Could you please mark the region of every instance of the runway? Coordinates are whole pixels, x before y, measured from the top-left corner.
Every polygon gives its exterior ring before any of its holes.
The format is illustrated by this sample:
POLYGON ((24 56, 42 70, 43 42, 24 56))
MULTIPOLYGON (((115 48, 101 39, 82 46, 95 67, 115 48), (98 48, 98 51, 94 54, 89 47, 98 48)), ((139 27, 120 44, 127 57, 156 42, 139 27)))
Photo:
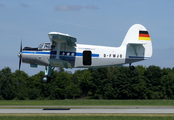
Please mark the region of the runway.
POLYGON ((174 109, 174 106, 17 106, 19 105, 7 106, 8 105, 4 106, 2 105, 1 104, 0 109, 3 108, 8 108, 6 109, 11 108, 29 108, 27 109, 34 108, 42 108, 40 109, 45 108, 64 108, 79 109, 174 109))
POLYGON ((83 113, 81 114, 86 113, 151 113, 155 114, 168 113, 168 114, 170 113, 174 113, 174 109, 78 109, 62 110, 51 110, 35 109, 0 109, 0 113, 83 113))

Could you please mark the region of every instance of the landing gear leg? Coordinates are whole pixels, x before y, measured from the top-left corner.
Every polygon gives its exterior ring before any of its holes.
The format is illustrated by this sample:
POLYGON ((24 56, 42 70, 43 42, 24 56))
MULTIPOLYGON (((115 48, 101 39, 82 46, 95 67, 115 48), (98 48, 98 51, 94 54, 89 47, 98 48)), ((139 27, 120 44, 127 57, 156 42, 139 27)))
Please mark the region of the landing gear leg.
POLYGON ((132 66, 130 62, 129 64, 130 70, 132 70, 132 72, 135 68, 133 65, 132 66))
POLYGON ((46 68, 45 66, 45 75, 42 76, 41 81, 44 83, 49 83, 51 80, 50 76, 54 69, 54 67, 52 68, 51 66, 47 66, 46 68))

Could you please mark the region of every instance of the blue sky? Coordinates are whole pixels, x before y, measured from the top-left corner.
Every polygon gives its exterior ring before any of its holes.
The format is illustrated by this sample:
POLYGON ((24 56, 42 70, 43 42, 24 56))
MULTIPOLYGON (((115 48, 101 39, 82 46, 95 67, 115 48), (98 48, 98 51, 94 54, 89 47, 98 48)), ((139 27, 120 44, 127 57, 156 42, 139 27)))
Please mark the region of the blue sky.
MULTIPOLYGON (((48 37, 48 33, 54 31, 61 32, 73 36, 77 38, 77 43, 83 44, 87 44, 109 46, 120 46, 126 34, 128 29, 134 24, 138 23, 144 25, 147 29, 151 37, 152 42, 153 46, 153 56, 148 60, 140 62, 135 63, 132 65, 141 65, 145 66, 154 65, 162 67, 160 68, 167 67, 173 68, 174 64, 174 59, 173 55, 174 51, 174 6, 174 1, 170 0, 167 1, 161 0, 109 0, 111 1, 105 0, 87 0, 89 1, 81 0, 44 0, 32 0, 28 1, 16 0, 9 0, 5 1, 0 1, 0 48, 0 70, 6 67, 10 67, 13 73, 18 68, 18 64, 19 60, 17 56, 19 52, 20 42, 22 38, 23 46, 37 47, 41 43, 46 42, 50 42, 48 37)), ((37 73, 41 70, 44 70, 44 67, 40 67, 37 69, 29 67, 29 64, 22 64, 21 69, 30 75, 37 73)))

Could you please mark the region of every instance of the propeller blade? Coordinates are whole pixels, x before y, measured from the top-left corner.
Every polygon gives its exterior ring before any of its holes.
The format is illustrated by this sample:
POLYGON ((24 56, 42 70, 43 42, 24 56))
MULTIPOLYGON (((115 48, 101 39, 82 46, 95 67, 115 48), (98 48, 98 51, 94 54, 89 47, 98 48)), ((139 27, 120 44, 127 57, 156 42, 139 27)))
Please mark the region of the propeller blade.
POLYGON ((20 72, 22 58, 22 39, 21 42, 20 48, 19 59, 19 70, 20 72))
POLYGON ((21 41, 20 52, 22 52, 22 39, 21 41))
POLYGON ((21 62, 21 58, 20 56, 19 65, 19 70, 20 72, 21 62))

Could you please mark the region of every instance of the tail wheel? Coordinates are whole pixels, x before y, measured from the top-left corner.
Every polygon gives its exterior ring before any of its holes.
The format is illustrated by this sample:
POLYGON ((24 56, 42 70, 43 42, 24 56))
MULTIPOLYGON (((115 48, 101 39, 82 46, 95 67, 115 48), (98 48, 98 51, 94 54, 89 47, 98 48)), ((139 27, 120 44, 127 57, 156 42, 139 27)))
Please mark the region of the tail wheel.
POLYGON ((45 83, 50 83, 51 79, 49 76, 45 75, 43 75, 41 79, 42 82, 45 83))

